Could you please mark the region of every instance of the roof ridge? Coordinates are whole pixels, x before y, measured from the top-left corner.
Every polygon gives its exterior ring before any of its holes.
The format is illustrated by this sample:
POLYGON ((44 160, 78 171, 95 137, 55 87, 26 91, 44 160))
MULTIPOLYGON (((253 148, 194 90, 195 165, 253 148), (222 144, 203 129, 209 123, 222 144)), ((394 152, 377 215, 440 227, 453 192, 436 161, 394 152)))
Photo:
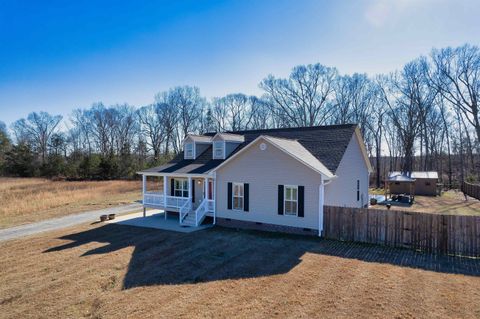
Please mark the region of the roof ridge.
POLYGON ((263 134, 259 136, 269 137, 268 138, 283 140, 293 142, 297 142, 298 144, 298 139, 294 138, 296 139, 291 139, 283 137, 279 137, 270 135, 263 134))
POLYGON ((349 123, 345 124, 336 124, 328 125, 310 126, 288 127, 275 128, 261 129, 241 130, 237 131, 213 132, 208 132, 204 134, 211 134, 224 133, 240 135, 243 134, 252 134, 256 133, 258 134, 264 132, 279 132, 283 131, 287 132, 292 131, 297 131, 295 130, 302 131, 321 130, 336 129, 349 128, 358 126, 358 123, 349 123))

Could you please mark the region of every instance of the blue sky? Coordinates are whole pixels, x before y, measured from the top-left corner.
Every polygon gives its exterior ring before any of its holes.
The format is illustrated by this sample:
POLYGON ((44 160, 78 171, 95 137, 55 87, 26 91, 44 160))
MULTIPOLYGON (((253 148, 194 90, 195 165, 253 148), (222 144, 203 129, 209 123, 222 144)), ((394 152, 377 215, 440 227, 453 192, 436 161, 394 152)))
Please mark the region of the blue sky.
POLYGON ((102 101, 107 104, 124 103, 139 106, 151 103, 155 93, 177 85, 197 85, 205 96, 212 97, 238 92, 261 94, 258 84, 266 75, 287 76, 292 67, 299 64, 320 63, 338 68, 341 73, 365 72, 369 74, 384 73, 397 69, 410 60, 422 54, 428 54, 432 47, 458 46, 468 42, 478 46, 480 39, 480 1, 412 0, 371 0, 331 1, 311 0, 161 1, 54 1, 0 0, 0 120, 9 124, 33 111, 43 110, 68 117, 72 109, 88 107, 94 102, 102 101))

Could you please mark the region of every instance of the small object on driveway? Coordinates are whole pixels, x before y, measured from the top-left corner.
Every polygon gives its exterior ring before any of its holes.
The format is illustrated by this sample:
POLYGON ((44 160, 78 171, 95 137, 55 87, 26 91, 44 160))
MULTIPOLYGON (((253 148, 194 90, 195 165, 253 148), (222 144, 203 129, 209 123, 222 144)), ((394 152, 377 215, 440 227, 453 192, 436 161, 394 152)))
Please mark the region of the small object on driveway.
POLYGON ((108 216, 106 215, 101 215, 100 217, 100 221, 103 222, 107 220, 108 218, 108 216))
POLYGON ((115 219, 115 214, 109 214, 108 217, 109 220, 111 220, 115 219))
POLYGON ((386 205, 387 209, 390 210, 391 206, 391 204, 389 203, 387 204, 386 205))

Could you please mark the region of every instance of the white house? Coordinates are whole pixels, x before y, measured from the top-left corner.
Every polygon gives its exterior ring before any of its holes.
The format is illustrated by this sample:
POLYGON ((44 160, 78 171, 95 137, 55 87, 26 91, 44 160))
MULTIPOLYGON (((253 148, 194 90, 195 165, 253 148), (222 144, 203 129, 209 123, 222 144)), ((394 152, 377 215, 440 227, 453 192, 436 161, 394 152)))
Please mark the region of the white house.
POLYGON ((298 232, 314 232, 320 235, 323 227, 323 206, 365 207, 368 203, 368 187, 369 175, 372 170, 358 125, 340 125, 294 128, 256 130, 187 136, 184 142, 184 152, 167 164, 139 172, 143 177, 143 206, 163 209, 168 213, 178 213, 180 224, 194 227, 200 225, 207 216, 212 216, 213 223, 229 226, 245 226, 254 225, 259 228, 298 232), (157 190, 147 191, 147 177, 159 178, 157 190))

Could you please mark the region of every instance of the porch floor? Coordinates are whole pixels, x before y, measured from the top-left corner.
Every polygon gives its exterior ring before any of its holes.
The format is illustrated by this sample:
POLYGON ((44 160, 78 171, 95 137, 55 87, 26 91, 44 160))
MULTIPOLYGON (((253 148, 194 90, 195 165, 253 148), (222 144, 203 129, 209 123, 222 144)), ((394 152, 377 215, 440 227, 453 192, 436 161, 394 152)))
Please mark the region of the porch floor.
POLYGON ((134 213, 125 215, 119 216, 112 220, 106 222, 115 224, 133 226, 151 228, 173 231, 179 232, 188 233, 212 227, 212 225, 202 225, 197 227, 193 227, 183 226, 179 224, 178 216, 171 215, 167 215, 167 219, 165 219, 164 210, 152 209, 154 210, 147 210, 146 217, 143 217, 143 212, 134 213))

